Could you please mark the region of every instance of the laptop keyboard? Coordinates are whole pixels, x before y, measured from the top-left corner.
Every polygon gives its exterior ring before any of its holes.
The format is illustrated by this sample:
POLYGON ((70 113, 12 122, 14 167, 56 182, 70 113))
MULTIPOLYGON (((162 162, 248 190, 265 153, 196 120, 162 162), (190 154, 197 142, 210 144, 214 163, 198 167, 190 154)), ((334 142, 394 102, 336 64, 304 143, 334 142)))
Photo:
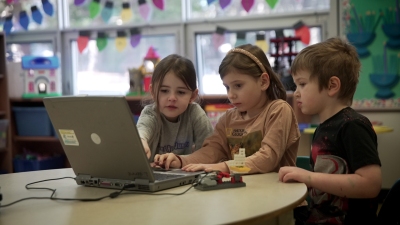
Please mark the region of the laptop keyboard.
POLYGON ((159 181, 166 180, 170 179, 177 178, 185 176, 185 175, 170 174, 160 173, 154 173, 155 180, 159 181))

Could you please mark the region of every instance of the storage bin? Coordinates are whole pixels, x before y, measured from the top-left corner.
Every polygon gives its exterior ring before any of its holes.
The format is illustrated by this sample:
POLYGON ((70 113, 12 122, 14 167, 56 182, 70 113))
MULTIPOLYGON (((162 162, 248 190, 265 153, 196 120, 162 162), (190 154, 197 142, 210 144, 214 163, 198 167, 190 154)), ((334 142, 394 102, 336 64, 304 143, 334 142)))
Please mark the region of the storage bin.
POLYGON ((58 156, 53 156, 43 159, 37 160, 39 159, 29 159, 21 158, 17 157, 13 159, 14 171, 15 172, 22 172, 31 171, 44 170, 53 169, 64 168, 65 160, 65 156, 63 155, 56 155, 58 156))
POLYGON ((6 119, 2 119, 1 121, 0 119, 0 149, 4 149, 6 147, 7 143, 7 134, 8 122, 10 122, 6 119))
POLYGON ((13 107, 12 109, 14 113, 17 130, 17 135, 22 136, 52 136, 52 126, 49 117, 45 108, 43 107, 13 107))

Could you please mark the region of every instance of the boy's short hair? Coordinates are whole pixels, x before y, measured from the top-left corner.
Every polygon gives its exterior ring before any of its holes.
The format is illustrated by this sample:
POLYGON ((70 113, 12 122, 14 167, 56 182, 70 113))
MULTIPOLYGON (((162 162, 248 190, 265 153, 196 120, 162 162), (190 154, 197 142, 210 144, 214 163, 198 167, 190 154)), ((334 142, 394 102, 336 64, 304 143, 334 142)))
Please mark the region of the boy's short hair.
POLYGON ((333 76, 340 78, 341 86, 338 98, 347 102, 351 103, 358 83, 361 64, 355 47, 341 38, 336 37, 304 48, 295 58, 291 67, 291 72, 294 76, 298 71, 306 71, 310 73, 310 79, 317 79, 320 92, 324 88, 329 88, 329 79, 333 76))

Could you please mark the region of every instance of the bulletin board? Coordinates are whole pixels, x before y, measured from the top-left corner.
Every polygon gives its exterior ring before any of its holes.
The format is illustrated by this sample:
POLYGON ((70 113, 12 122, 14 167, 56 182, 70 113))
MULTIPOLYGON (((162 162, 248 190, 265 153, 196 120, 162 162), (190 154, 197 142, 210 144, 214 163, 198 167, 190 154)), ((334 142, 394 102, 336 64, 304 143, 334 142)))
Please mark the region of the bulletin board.
POLYGON ((353 108, 360 109, 400 110, 400 19, 399 0, 342 0, 340 7, 340 13, 341 17, 340 28, 341 35, 344 37, 356 47, 362 65, 360 75, 359 81, 353 102, 353 108))

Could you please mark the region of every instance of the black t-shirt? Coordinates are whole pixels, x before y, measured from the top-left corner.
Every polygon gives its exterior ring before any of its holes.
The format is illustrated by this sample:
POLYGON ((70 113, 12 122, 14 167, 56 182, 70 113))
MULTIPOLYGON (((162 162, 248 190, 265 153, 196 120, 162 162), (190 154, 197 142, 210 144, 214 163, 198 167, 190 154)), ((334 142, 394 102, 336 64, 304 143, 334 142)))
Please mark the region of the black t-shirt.
MULTIPOLYGON (((348 106, 318 126, 313 137, 311 155, 311 162, 313 171, 317 172, 335 174, 353 174, 358 169, 365 166, 373 164, 381 165, 377 150, 377 137, 372 125, 368 119, 348 106)), ((353 199, 345 198, 322 192, 316 189, 310 188, 309 193, 311 197, 311 213, 308 222, 312 223, 337 224, 374 224, 376 220, 377 199, 353 199)))

